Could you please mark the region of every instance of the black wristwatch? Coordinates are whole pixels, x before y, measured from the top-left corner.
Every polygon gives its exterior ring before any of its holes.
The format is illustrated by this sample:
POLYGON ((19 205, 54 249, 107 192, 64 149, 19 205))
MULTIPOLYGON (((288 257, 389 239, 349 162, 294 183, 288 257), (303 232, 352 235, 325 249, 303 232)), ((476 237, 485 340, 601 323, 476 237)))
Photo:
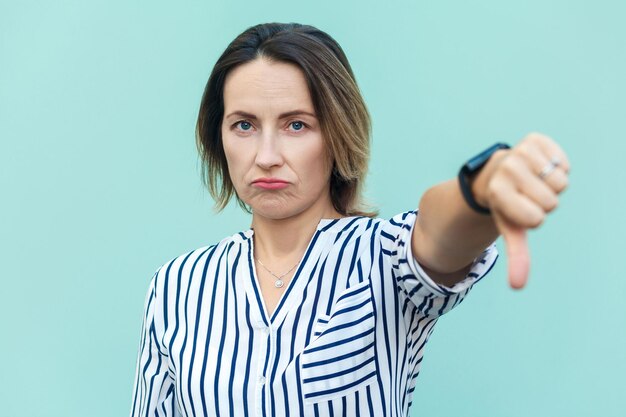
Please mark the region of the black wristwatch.
POLYGON ((496 143, 475 156, 466 162, 461 168, 458 175, 459 183, 462 194, 468 205, 473 209, 479 213, 487 215, 491 213, 489 209, 478 204, 474 198, 471 189, 470 182, 496 151, 502 149, 510 149, 510 146, 504 143, 496 143))

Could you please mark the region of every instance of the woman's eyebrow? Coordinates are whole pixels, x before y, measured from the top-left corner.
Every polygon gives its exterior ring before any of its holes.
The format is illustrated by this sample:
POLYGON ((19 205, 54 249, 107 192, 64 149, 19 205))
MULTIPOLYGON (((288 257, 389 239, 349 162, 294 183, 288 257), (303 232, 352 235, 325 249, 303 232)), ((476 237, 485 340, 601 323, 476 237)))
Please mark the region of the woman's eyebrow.
MULTIPOLYGON (((278 116, 279 119, 283 119, 289 117, 297 115, 307 115, 316 118, 315 114, 308 112, 304 110, 295 110, 283 113, 278 116)), ((239 116, 244 117, 250 119, 257 120, 257 117, 253 114, 238 110, 231 113, 225 117, 229 118, 233 116, 239 116)))

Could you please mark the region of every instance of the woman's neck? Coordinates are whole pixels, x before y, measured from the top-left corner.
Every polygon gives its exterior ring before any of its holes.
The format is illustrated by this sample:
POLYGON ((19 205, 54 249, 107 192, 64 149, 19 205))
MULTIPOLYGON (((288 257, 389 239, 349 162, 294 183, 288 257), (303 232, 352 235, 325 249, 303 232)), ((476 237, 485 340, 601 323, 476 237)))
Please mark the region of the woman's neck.
POLYGON ((322 210, 308 210, 297 215, 282 219, 272 219, 259 215, 253 214, 252 228, 254 229, 255 256, 267 264, 271 264, 278 269, 298 261, 302 256, 314 234, 322 218, 339 218, 344 217, 333 208, 322 210))

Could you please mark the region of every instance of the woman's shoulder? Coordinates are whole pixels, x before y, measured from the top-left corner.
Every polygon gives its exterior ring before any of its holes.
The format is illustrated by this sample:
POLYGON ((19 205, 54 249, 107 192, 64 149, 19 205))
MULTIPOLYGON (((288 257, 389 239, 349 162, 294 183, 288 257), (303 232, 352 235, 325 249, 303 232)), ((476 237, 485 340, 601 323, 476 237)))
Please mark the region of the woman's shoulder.
POLYGON ((190 275, 192 271, 198 267, 201 262, 202 266, 213 259, 218 259, 214 255, 220 253, 234 245, 245 243, 251 237, 251 230, 245 230, 226 237, 216 242, 191 249, 168 259, 157 268, 154 274, 154 278, 161 277, 161 281, 166 281, 170 276, 174 274, 178 276, 184 275, 190 275))
POLYGON ((417 210, 408 210, 396 214, 391 217, 378 217, 356 216, 346 217, 338 219, 323 219, 320 225, 320 229, 324 231, 331 231, 341 233, 352 230, 361 230, 364 232, 374 230, 381 231, 397 227, 402 227, 406 228, 411 226, 415 219, 417 214, 417 210))

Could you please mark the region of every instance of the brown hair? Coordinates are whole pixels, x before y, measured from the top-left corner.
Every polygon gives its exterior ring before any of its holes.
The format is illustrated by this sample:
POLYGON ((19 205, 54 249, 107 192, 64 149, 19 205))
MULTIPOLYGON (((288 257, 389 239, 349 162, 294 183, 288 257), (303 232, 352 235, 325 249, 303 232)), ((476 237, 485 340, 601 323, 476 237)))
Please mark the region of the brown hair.
POLYGON ((227 162, 222 144, 221 127, 224 111, 223 93, 226 76, 235 67, 259 58, 296 64, 303 71, 326 146, 333 158, 333 168, 330 181, 330 196, 335 209, 344 216, 361 215, 373 217, 378 214, 374 211, 365 211, 361 193, 368 166, 371 125, 370 117, 349 63, 341 47, 331 36, 312 26, 293 23, 265 23, 248 28, 231 42, 215 64, 204 91, 199 111, 196 129, 196 143, 202 159, 203 180, 216 202, 216 210, 223 210, 234 193, 242 209, 251 212, 245 203, 237 196, 229 174, 227 162))

